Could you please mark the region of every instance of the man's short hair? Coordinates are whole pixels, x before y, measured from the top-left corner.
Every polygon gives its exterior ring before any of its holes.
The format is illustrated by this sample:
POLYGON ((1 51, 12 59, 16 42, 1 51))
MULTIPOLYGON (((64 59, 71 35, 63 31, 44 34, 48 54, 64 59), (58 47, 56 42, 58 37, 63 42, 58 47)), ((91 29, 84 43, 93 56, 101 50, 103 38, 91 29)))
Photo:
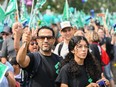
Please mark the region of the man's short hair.
POLYGON ((37 33, 37 37, 38 35, 39 37, 38 32, 43 29, 47 29, 51 31, 52 31, 53 37, 55 37, 55 33, 53 29, 50 27, 46 26, 42 26, 42 27, 38 29, 37 33))

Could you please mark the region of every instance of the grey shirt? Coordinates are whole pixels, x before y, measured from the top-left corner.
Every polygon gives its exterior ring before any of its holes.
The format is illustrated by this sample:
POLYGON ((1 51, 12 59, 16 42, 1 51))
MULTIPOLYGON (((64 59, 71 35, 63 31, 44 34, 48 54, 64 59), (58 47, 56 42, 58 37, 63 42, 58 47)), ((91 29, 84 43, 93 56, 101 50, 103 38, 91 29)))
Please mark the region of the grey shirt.
POLYGON ((14 40, 11 36, 10 38, 8 38, 5 40, 4 41, 2 45, 1 53, 2 57, 4 57, 8 59, 9 61, 9 58, 16 57, 16 53, 14 47, 14 40))

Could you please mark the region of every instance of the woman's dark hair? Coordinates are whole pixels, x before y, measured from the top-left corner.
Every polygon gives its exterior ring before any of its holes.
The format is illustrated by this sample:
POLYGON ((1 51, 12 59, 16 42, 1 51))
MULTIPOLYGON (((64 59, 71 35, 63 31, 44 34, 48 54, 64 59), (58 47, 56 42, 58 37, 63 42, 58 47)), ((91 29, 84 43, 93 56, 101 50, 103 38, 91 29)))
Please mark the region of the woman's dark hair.
MULTIPOLYGON (((87 44, 89 48, 89 44, 86 38, 82 36, 75 36, 73 37, 72 37, 70 41, 68 46, 69 52, 66 56, 66 57, 61 63, 61 67, 60 68, 67 64, 68 62, 69 66, 68 67, 68 71, 71 75, 72 73, 72 77, 76 77, 80 75, 81 74, 80 71, 81 68, 80 67, 76 62, 74 59, 74 54, 71 52, 77 44, 81 42, 81 40, 84 40, 87 44)), ((87 56, 84 61, 84 66, 89 75, 93 80, 93 81, 97 81, 98 79, 101 75, 99 74, 101 74, 101 70, 99 65, 97 64, 99 64, 92 54, 88 51, 90 50, 88 50, 87 56)))
POLYGON ((82 36, 74 36, 74 38, 73 36, 69 42, 68 46, 69 52, 66 56, 64 60, 63 62, 62 60, 62 66, 63 66, 67 63, 72 59, 74 59, 74 54, 70 51, 74 50, 74 48, 77 44, 81 42, 81 40, 84 40, 87 44, 89 48, 89 44, 86 38, 82 36))
MULTIPOLYGON (((33 41, 37 42, 36 38, 37 39, 38 38, 34 36, 32 37, 30 42, 33 41)), ((30 53, 29 46, 28 44, 27 54, 28 53, 30 53)))

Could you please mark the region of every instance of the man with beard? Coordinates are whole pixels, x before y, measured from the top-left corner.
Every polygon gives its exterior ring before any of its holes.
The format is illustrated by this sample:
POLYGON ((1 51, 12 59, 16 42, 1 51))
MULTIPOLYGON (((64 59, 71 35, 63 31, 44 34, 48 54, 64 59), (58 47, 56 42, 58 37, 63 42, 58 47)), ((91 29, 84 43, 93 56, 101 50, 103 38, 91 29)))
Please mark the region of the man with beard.
MULTIPOLYGON (((39 27, 37 34, 37 38, 38 46, 40 47, 39 52, 33 53, 28 53, 27 55, 27 48, 29 44, 31 37, 31 35, 29 31, 24 33, 22 38, 24 43, 25 42, 27 43, 25 44, 26 43, 22 44, 22 45, 19 50, 17 54, 17 61, 22 68, 28 72, 29 76, 31 76, 30 82, 29 83, 29 87, 55 87, 55 80, 57 76, 57 70, 56 65, 57 67, 59 60, 60 62, 60 57, 51 52, 52 48, 52 47, 55 41, 55 35, 53 29, 45 26, 44 26, 40 28, 39 27), (33 74, 35 75, 32 75, 33 74)), ((16 26, 18 26, 17 24, 16 26)))

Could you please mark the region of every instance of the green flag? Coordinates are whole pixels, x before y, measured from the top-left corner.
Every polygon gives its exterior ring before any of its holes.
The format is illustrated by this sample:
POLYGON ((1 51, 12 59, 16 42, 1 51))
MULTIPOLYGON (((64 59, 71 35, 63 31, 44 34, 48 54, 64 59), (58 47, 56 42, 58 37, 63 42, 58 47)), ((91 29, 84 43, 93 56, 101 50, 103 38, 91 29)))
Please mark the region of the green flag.
POLYGON ((31 26, 37 27, 35 25, 39 24, 36 22, 39 21, 40 18, 37 16, 39 14, 36 12, 40 12, 38 10, 38 8, 40 8, 45 4, 46 0, 37 0, 37 2, 34 9, 33 13, 30 18, 29 24, 29 28, 30 26, 33 27, 31 26))
POLYGON ((85 18, 84 20, 85 16, 85 13, 82 11, 78 11, 77 16, 76 20, 77 19, 76 23, 77 21, 77 25, 79 28, 84 27, 85 23, 85 18))
POLYGON ((0 83, 2 81, 3 77, 4 76, 7 69, 7 66, 3 64, 0 62, 0 83))
POLYGON ((108 9, 106 9, 105 16, 107 26, 110 28, 109 26, 110 26, 111 14, 110 14, 108 9))
POLYGON ((38 17, 38 11, 33 17, 33 19, 31 23, 31 27, 35 29, 36 29, 36 26, 37 28, 39 18, 38 17))
POLYGON ((26 21, 28 16, 26 5, 25 6, 24 0, 22 0, 21 7, 21 13, 20 11, 21 15, 21 21, 22 23, 26 21))
POLYGON ((70 12, 69 13, 69 8, 68 1, 66 0, 65 3, 63 13, 62 19, 63 21, 68 20, 69 20, 70 12))
POLYGON ((9 16, 10 20, 9 26, 12 26, 15 21, 16 21, 15 18, 15 13, 11 13, 9 16))
POLYGON ((15 12, 17 9, 17 0, 10 0, 7 7, 5 14, 6 16, 13 12, 15 12))
POLYGON ((0 7, 0 22, 4 21, 5 17, 5 13, 1 6, 0 7))
POLYGON ((107 8, 105 14, 105 19, 107 19, 109 12, 109 10, 107 8))

